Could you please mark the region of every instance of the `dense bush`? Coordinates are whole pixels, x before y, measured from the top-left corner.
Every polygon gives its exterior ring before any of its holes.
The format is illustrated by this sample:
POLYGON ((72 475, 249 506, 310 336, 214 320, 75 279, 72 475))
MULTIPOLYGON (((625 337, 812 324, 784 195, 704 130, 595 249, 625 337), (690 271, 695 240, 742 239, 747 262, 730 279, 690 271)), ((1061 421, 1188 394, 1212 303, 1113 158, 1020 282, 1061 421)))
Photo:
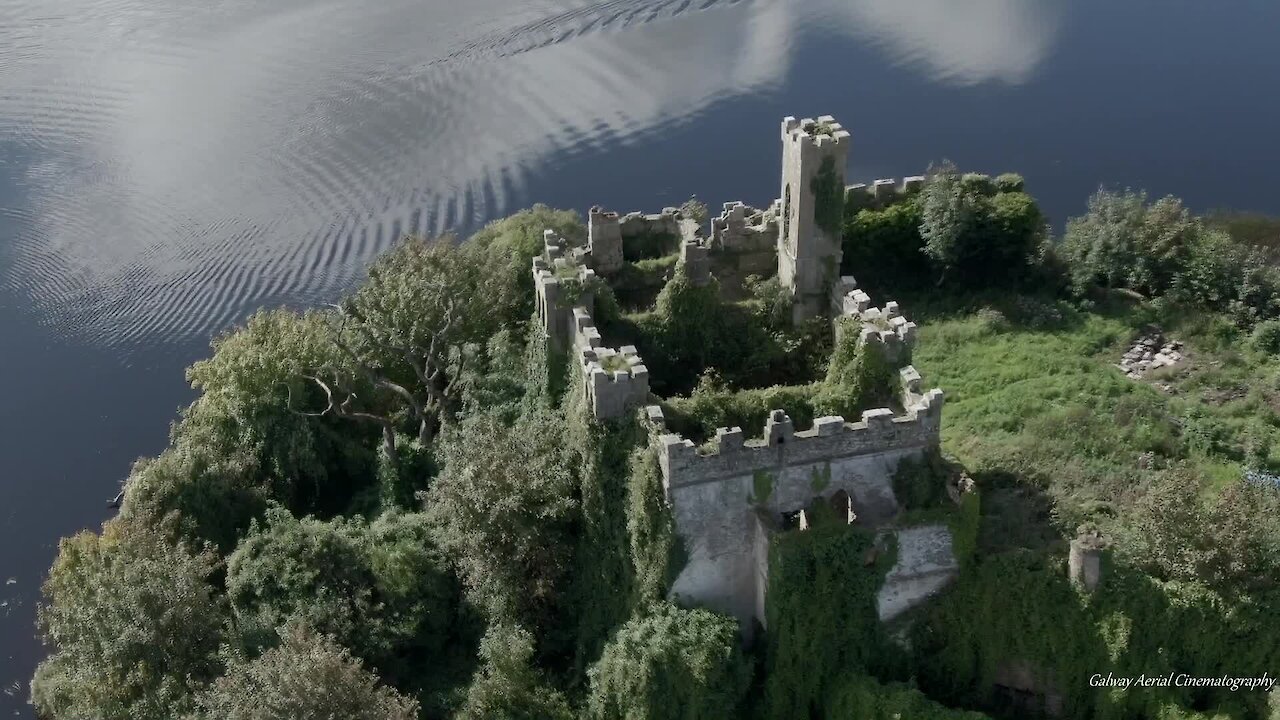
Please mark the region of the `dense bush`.
POLYGON ((876 407, 885 407, 895 398, 899 385, 898 368, 910 363, 909 352, 900 358, 888 358, 886 347, 879 342, 860 342, 861 323, 853 318, 843 317, 838 320, 835 348, 832 354, 826 377, 814 398, 814 410, 821 415, 839 415, 851 421, 860 420, 862 411, 876 407))
POLYGON ((959 173, 952 164, 945 163, 932 169, 921 192, 882 207, 866 208, 850 205, 845 219, 843 273, 854 275, 866 286, 880 293, 933 285, 964 288, 1007 287, 1033 282, 1046 244, 1046 222, 1034 199, 1024 192, 1021 176, 1003 175, 994 180, 984 175, 959 173))
POLYGON ((1280 320, 1269 320, 1258 324, 1254 329, 1251 338, 1252 345, 1260 352, 1274 355, 1280 353, 1280 320))
POLYGON ((815 416, 813 404, 818 385, 776 386, 767 388, 735 391, 728 389, 716 374, 705 374, 690 396, 669 398, 662 402, 668 427, 686 437, 700 442, 714 437, 716 429, 722 427, 741 427, 748 436, 757 435, 762 432, 769 413, 775 409, 784 409, 799 428, 810 427, 815 416))
POLYGON ((627 720, 643 718, 664 718, 688 720, 714 720, 740 717, 739 705, 746 691, 750 673, 739 646, 737 620, 702 609, 686 610, 662 601, 624 624, 615 634, 590 672, 591 685, 586 716, 595 720, 627 720))
POLYGON ((267 717, 279 720, 342 718, 346 720, 417 720, 419 712, 418 702, 378 683, 378 677, 331 638, 318 635, 301 624, 284 629, 280 645, 251 660, 239 659, 231 664, 226 674, 197 697, 198 710, 184 720, 260 720, 267 717))
POLYGON ((1079 294, 1096 285, 1128 288, 1150 296, 1167 296, 1176 301, 1210 309, 1228 311, 1239 324, 1249 325, 1255 321, 1280 315, 1280 270, 1268 261, 1264 250, 1235 240, 1223 230, 1212 228, 1190 214, 1175 197, 1167 197, 1150 204, 1143 192, 1101 190, 1090 199, 1087 214, 1069 220, 1061 248, 1074 287, 1079 294))
POLYGON ((1231 710, 1230 717, 1263 717, 1267 701, 1264 692, 1234 692, 1228 689, 1132 688, 1125 692, 1100 692, 1088 684, 1094 674, 1128 677, 1167 675, 1172 672, 1204 677, 1257 677, 1280 661, 1280 637, 1274 619, 1277 598, 1272 594, 1229 600, 1197 584, 1161 583, 1119 563, 1105 562, 1102 585, 1092 595, 1079 592, 1068 580, 1064 558, 1023 551, 987 558, 961 577, 956 586, 924 611, 910 634, 915 674, 926 694, 945 703, 970 707, 997 707, 1000 672, 1018 666, 1045 691, 1062 695, 1064 717, 1117 718, 1164 718, 1172 707, 1231 710))
POLYGON ((443 671, 442 655, 459 621, 458 592, 444 556, 436 548, 424 516, 394 513, 374 521, 297 519, 279 507, 268 512, 265 523, 255 526, 227 562, 227 591, 243 641, 254 650, 274 641, 276 629, 296 620, 335 639, 398 684, 413 683, 424 668, 443 671))
POLYGON ((564 588, 562 582, 570 562, 577 507, 575 480, 563 442, 563 418, 556 413, 545 411, 522 416, 512 427, 489 414, 469 418, 447 432, 440 444, 441 472, 426 495, 427 514, 437 529, 437 540, 456 565, 470 599, 496 621, 509 620, 537 628, 550 627, 564 588))
MULTIPOLYGON (((703 371, 713 369, 732 387, 756 387, 807 380, 816 370, 815 365, 829 335, 824 323, 809 323, 795 329, 775 326, 777 304, 765 302, 733 303, 722 299, 716 279, 702 285, 693 284, 680 264, 657 298, 654 311, 627 319, 618 326, 606 327, 605 331, 634 342, 651 373, 651 386, 659 395, 673 395, 691 391, 703 371)), ((771 286, 766 282, 755 286, 763 299, 771 295, 771 286)))
POLYGON ((987 716, 976 712, 950 709, 935 702, 915 688, 899 684, 884 685, 867 676, 856 675, 836 684, 823 716, 824 720, 987 720, 987 716))
POLYGON ((833 692, 846 677, 871 671, 884 651, 884 638, 876 607, 876 593, 893 559, 884 555, 870 568, 863 562, 875 542, 873 534, 837 521, 821 522, 820 516, 810 530, 779 535, 771 542, 766 607, 767 625, 763 717, 822 717, 833 692))

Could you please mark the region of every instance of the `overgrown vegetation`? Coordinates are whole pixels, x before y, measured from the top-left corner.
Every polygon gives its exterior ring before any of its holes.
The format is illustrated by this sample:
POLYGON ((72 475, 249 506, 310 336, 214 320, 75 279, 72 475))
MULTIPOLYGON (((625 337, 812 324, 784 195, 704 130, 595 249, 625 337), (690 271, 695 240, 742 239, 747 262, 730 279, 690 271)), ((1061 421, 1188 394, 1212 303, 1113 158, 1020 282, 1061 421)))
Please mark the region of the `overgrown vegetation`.
MULTIPOLYGON (((921 332, 917 350, 859 343, 856 323, 791 325, 789 296, 775 279, 751 278, 739 302, 689 280, 665 235, 634 244, 614 289, 596 283, 596 320, 612 345, 637 344, 672 430, 703 443, 727 425, 758 435, 770 411, 783 408, 800 429, 827 413, 851 418, 896 396, 899 366, 911 361, 947 398, 941 451, 898 466, 893 489, 906 510, 897 520, 947 522, 962 575, 951 590, 889 627, 878 621, 875 595, 896 554, 891 541, 836 520, 826 502, 809 509, 809 530, 776 534, 771 548, 766 632, 746 655, 731 618, 670 603, 667 595, 683 561, 650 432, 636 417, 596 423, 568 353, 551 351, 535 322, 529 268, 547 226, 579 243, 585 231, 573 214, 540 207, 491 225, 463 243, 406 241, 372 266, 368 281, 330 310, 263 312, 214 342, 212 355, 188 371, 199 396, 173 427, 169 449, 133 467, 120 514, 101 530, 65 539, 46 585, 39 625, 52 650, 31 684, 41 717, 157 720, 272 717, 435 718, 964 718, 1021 713, 1000 687, 1030 679, 1032 699, 1062 698, 1066 718, 1263 717, 1263 695, 1215 690, 1100 691, 1087 683, 1091 674, 1258 675, 1280 659, 1280 285, 1266 223, 1237 216, 1195 217, 1175 200, 1102 191, 1054 247, 1021 177, 965 175, 947 164, 933 169, 921 190, 844 216, 845 262, 873 293, 891 285, 921 332), (1186 361, 1135 381, 1111 365, 1135 337, 1156 327, 1185 343, 1186 361), (1080 524, 1098 528, 1109 540, 1101 588, 1090 596, 1067 581, 1065 542, 1080 524)), ((763 505, 776 491, 777 473, 758 471, 748 500, 763 505)), ((814 182, 840 206, 833 169, 814 182)), ((831 484, 830 467, 813 471, 814 494, 831 484)))

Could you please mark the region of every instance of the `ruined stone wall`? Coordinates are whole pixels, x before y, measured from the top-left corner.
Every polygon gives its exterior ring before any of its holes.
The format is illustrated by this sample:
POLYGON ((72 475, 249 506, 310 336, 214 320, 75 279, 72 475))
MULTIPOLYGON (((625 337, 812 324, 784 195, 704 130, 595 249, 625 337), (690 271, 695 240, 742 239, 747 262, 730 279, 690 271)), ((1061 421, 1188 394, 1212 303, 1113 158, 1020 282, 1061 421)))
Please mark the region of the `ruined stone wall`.
POLYGON ((777 206, 762 210, 748 206, 741 202, 727 202, 721 215, 711 220, 711 237, 707 244, 710 254, 711 271, 728 291, 741 287, 746 277, 753 275, 763 278, 773 277, 778 269, 778 239, 779 227, 777 206))
POLYGON ((588 286, 596 273, 586 265, 592 254, 580 248, 570 248, 562 237, 549 230, 544 234, 544 254, 533 261, 537 313, 551 348, 572 353, 579 371, 583 374, 587 403, 597 420, 622 416, 627 410, 645 404, 649 395, 649 372, 632 345, 616 349, 603 347, 602 337, 591 316, 594 298, 588 286))
POLYGON ((535 307, 550 347, 559 351, 566 351, 570 346, 574 331, 574 308, 580 306, 591 307, 594 301, 589 288, 595 274, 584 262, 584 250, 570 247, 566 240, 550 229, 544 232, 544 250, 542 256, 533 258, 532 268, 535 290, 535 307))
POLYGON ((880 209, 888 206, 917 192, 924 186, 925 176, 910 176, 902 179, 901 184, 892 179, 879 179, 870 184, 857 184, 846 186, 845 191, 846 212, 852 212, 863 209, 880 209))
MULTIPOLYGON (((756 618, 763 622, 763 606, 767 577, 767 529, 759 516, 775 517, 807 507, 817 497, 828 498, 841 489, 851 497, 859 522, 875 527, 893 517, 899 508, 892 486, 892 476, 902 458, 917 457, 938 443, 943 397, 937 389, 924 395, 899 418, 886 408, 864 412, 861 422, 849 423, 839 416, 818 418, 810 430, 797 431, 783 411, 774 411, 761 438, 745 440, 741 428, 720 428, 710 449, 700 450, 676 434, 661 434, 658 448, 666 493, 689 559, 673 585, 672 594, 744 619, 756 618)), ((660 411, 650 415, 660 424, 660 411)))

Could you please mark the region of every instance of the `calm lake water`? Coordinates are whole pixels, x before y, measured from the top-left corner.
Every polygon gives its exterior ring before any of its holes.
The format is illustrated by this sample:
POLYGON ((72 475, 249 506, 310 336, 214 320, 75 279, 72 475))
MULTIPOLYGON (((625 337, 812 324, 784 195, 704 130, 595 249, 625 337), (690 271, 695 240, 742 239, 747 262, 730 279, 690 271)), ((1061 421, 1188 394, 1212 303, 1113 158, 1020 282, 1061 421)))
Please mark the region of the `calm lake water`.
POLYGON ((0 716, 28 716, 27 681, 42 652, 32 627, 39 586, 61 536, 99 525, 133 458, 161 450, 175 409, 189 400, 181 369, 206 351, 208 338, 259 305, 327 300, 358 278, 365 263, 402 232, 467 231, 528 204, 655 210, 696 194, 714 207, 728 199, 766 204, 778 189, 780 117, 832 113, 854 134, 849 182, 917 174, 931 161, 949 157, 966 169, 1021 172, 1056 223, 1077 212, 1100 182, 1179 194, 1197 209, 1225 206, 1280 214, 1274 171, 1280 156, 1280 56, 1273 45, 1280 9, 1273 0, 1220 3, 1138 0, 677 0, 468 0, 212 0, 0 0, 0 500, 0 716))

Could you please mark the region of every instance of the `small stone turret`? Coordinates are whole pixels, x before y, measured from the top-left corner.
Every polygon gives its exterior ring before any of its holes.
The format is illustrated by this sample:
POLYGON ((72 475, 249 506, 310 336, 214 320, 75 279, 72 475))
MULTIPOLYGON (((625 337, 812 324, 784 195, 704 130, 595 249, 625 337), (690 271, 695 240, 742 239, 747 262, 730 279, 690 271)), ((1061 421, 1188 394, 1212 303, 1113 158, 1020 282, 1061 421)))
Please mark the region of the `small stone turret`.
POLYGON ((1102 580, 1102 555, 1107 543, 1097 531, 1082 528, 1077 537, 1070 542, 1069 561, 1069 576, 1073 584, 1089 593, 1095 592, 1102 580))

